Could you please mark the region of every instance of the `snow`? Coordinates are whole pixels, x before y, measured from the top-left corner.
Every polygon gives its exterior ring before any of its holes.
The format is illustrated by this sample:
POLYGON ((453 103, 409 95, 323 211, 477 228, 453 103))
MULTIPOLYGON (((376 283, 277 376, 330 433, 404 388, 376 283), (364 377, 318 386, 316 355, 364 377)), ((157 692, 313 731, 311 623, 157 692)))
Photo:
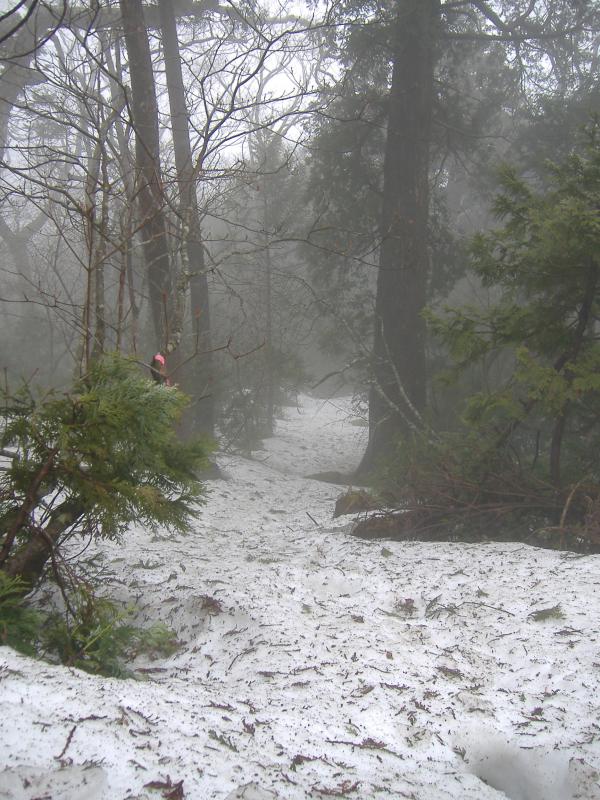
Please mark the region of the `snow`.
POLYGON ((122 545, 102 544, 112 576, 106 593, 137 605, 139 622, 162 620, 175 630, 183 646, 170 658, 136 661, 141 681, 107 679, 25 658, 6 647, 0 648, 0 799, 109 800, 156 798, 269 800, 330 797, 416 799, 599 800, 600 557, 553 552, 516 544, 468 544, 366 541, 351 536, 352 517, 332 518, 334 501, 344 488, 305 477, 323 470, 351 471, 364 447, 365 429, 355 423, 347 400, 323 401, 303 396, 297 408, 287 408, 276 433, 252 459, 230 454, 218 457, 226 479, 209 481, 210 495, 193 532, 187 536, 154 536, 134 527, 122 545), (564 616, 537 620, 532 613, 558 605, 564 616))

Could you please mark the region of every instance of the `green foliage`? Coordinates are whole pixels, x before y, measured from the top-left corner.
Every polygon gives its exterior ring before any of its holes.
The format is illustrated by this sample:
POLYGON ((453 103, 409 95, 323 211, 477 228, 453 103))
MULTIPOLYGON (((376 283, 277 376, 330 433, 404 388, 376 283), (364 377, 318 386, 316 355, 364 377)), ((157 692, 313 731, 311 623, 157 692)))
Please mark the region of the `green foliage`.
POLYGON ((565 615, 562 610, 560 604, 555 605, 555 606, 543 609, 539 609, 530 613, 527 617, 533 621, 545 621, 549 619, 564 619, 565 615))
POLYGON ((4 416, 0 447, 13 454, 7 469, 0 474, 0 529, 8 539, 11 532, 16 532, 15 545, 22 544, 56 521, 56 512, 61 508, 75 508, 75 531, 113 538, 123 534, 130 523, 136 521, 152 529, 162 526, 185 531, 202 497, 202 487, 198 480, 198 472, 205 464, 209 447, 206 442, 181 443, 173 427, 188 400, 176 388, 157 385, 146 378, 132 361, 112 355, 95 364, 87 375, 77 381, 70 392, 62 394, 53 393, 37 401, 26 388, 15 398, 3 391, 4 416))
MULTIPOLYGON (((473 366, 501 357, 506 379, 491 381, 467 398, 461 429, 451 433, 420 435, 404 440, 379 476, 379 488, 398 512, 375 519, 380 534, 431 538, 518 539, 540 544, 598 551, 600 547, 600 340, 597 330, 600 300, 600 124, 591 125, 584 151, 571 154, 561 165, 548 165, 546 174, 526 182, 510 169, 502 171, 502 191, 494 206, 502 227, 477 237, 473 243, 471 267, 482 284, 491 290, 488 306, 447 309, 442 317, 429 313, 430 326, 452 351, 460 375, 473 366)), ((367 522, 363 535, 371 535, 367 522)))
POLYGON ((448 505, 459 507, 472 501, 474 495, 483 496, 497 481, 499 475, 506 474, 510 463, 510 455, 506 452, 493 447, 475 431, 468 430, 454 433, 446 433, 433 439, 423 435, 412 435, 399 442, 393 458, 381 466, 377 479, 378 486, 383 495, 397 500, 427 504, 438 499, 448 491, 448 505))
POLYGON ((538 478, 533 471, 521 467, 511 447, 499 448, 475 429, 440 435, 434 439, 417 435, 398 444, 394 457, 381 467, 377 480, 380 495, 388 499, 386 505, 393 510, 380 517, 368 518, 358 524, 355 533, 368 537, 377 536, 407 539, 475 541, 488 540, 506 541, 519 540, 545 546, 558 546, 568 539, 570 546, 600 546, 600 538, 594 545, 581 524, 592 496, 598 495, 598 491, 582 484, 571 497, 568 525, 557 526, 555 522, 568 502, 569 489, 559 492, 549 483, 538 478))
POLYGON ((125 608, 108 599, 97 597, 90 587, 80 584, 69 596, 69 610, 65 613, 54 612, 45 613, 33 607, 23 594, 27 587, 20 578, 10 578, 0 571, 0 645, 7 645, 28 656, 44 655, 66 665, 76 667, 91 673, 120 678, 135 677, 126 663, 140 654, 148 654, 154 657, 172 655, 180 646, 173 632, 160 622, 143 628, 131 623, 134 608, 125 608))
POLYGON ((26 655, 35 655, 40 637, 42 628, 43 616, 38 612, 28 606, 23 598, 24 585, 21 579, 8 577, 0 570, 0 644, 9 646, 26 655))
POLYGON ((600 124, 594 123, 587 132, 586 146, 580 153, 573 153, 560 165, 548 164, 544 175, 527 182, 507 166, 500 175, 502 190, 494 204, 494 212, 503 225, 497 229, 477 236, 473 242, 471 268, 482 284, 490 289, 492 300, 487 308, 446 308, 442 316, 429 313, 430 328, 448 344, 459 372, 498 353, 509 354, 513 367, 503 385, 493 385, 468 400, 465 421, 493 442, 513 445, 519 459, 539 463, 538 455, 546 455, 547 474, 556 484, 560 480, 559 465, 561 458, 570 479, 577 480, 587 474, 600 475, 600 462, 597 458, 600 415, 600 354, 595 327, 600 307, 600 124))
POLYGON ((160 625, 145 630, 128 623, 129 613, 107 599, 100 599, 71 571, 64 573, 60 549, 71 536, 80 535, 120 539, 133 521, 150 529, 187 530, 204 496, 198 477, 211 447, 205 442, 181 443, 174 427, 188 399, 175 388, 159 385, 146 378, 133 361, 114 355, 99 361, 65 393, 51 393, 37 400, 26 386, 16 396, 2 390, 3 411, 0 444, 5 460, 0 476, 0 641, 29 654, 44 652, 56 654, 63 663, 105 675, 126 676, 125 661, 141 651, 171 652, 175 644, 172 634, 160 625), (53 579, 60 585, 66 612, 45 614, 28 607, 22 598, 41 575, 51 552, 53 579))
POLYGON ((71 599, 70 613, 66 615, 55 613, 48 616, 42 639, 42 645, 46 652, 57 655, 61 663, 95 674, 118 678, 133 677, 132 673, 126 666, 126 662, 142 653, 167 656, 178 650, 178 643, 173 633, 159 622, 148 628, 140 628, 127 621, 131 616, 132 610, 123 608, 108 599, 98 597, 88 588, 80 586, 71 599))

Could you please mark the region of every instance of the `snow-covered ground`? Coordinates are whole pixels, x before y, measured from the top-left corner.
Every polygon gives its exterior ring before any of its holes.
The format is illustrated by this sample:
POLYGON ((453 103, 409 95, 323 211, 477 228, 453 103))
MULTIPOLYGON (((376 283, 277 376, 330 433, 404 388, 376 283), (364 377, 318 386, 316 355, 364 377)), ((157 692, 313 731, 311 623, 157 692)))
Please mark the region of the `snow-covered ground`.
POLYGON ((106 679, 24 658, 5 647, 0 649, 0 799, 116 800, 166 797, 181 800, 351 797, 437 799, 598 800, 600 760, 600 556, 579 557, 513 544, 431 544, 360 540, 349 535, 351 518, 332 519, 334 500, 343 489, 304 477, 323 470, 347 471, 357 464, 366 431, 353 423, 346 402, 301 398, 301 407, 287 409, 276 436, 252 460, 232 455, 219 459, 227 479, 210 481, 210 496, 192 535, 167 538, 133 528, 122 546, 103 546, 114 576, 110 594, 138 604, 141 619, 163 620, 178 633, 182 648, 171 658, 137 663, 143 681, 106 679), (563 615, 537 619, 536 612, 559 605, 563 615))

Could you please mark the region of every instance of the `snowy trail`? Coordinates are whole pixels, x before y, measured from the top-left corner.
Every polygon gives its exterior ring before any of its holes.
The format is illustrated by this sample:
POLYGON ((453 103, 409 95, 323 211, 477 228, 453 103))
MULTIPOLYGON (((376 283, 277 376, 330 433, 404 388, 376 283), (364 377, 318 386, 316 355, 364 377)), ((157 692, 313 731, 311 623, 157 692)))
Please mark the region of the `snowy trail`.
POLYGON ((0 798, 110 800, 169 797, 197 800, 336 797, 367 798, 562 800, 599 800, 600 556, 573 557, 519 545, 368 542, 349 536, 349 518, 331 519, 339 488, 302 477, 323 470, 349 471, 360 455, 364 430, 354 425, 343 401, 329 403, 303 398, 301 409, 288 409, 277 434, 253 460, 227 455, 220 461, 228 479, 215 481, 195 532, 183 538, 149 537, 145 530, 132 530, 123 546, 103 546, 114 571, 113 595, 138 604, 141 619, 163 620, 176 630, 183 647, 169 659, 136 663, 148 681, 117 681, 31 661, 0 648, 0 742, 4 772, 0 774, 0 798), (559 604, 563 617, 535 620, 533 613, 559 604), (505 790, 505 794, 485 784, 473 771, 505 790))

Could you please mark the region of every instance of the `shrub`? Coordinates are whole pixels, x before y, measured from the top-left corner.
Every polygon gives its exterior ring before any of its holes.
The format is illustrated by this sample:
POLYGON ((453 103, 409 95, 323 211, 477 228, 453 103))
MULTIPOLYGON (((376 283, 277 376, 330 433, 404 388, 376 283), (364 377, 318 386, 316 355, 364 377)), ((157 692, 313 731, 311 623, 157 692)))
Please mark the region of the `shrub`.
POLYGON ((50 394, 38 402, 26 388, 14 397, 3 391, 4 416, 0 445, 9 462, 0 475, 0 568, 9 576, 19 576, 30 585, 38 579, 49 557, 56 573, 62 543, 76 534, 119 539, 134 520, 153 530, 160 526, 185 532, 196 513, 204 491, 197 474, 205 466, 209 445, 205 442, 181 443, 173 427, 188 399, 175 388, 157 385, 144 377, 133 362, 113 355, 95 363, 88 374, 76 382, 71 391, 60 395, 50 394))
POLYGON ((63 664, 79 668, 91 673, 120 678, 134 676, 127 667, 126 662, 142 653, 169 655, 177 650, 178 643, 173 633, 160 622, 144 629, 129 622, 134 610, 121 607, 109 599, 97 597, 91 588, 82 585, 70 599, 68 614, 53 613, 49 615, 41 639, 42 648, 48 653, 56 655, 63 664))
POLYGON ((13 578, 9 577, 0 571, 0 644, 9 646, 26 655, 35 655, 41 634, 43 617, 40 613, 29 607, 23 597, 24 585, 22 580, 17 577, 13 578))
POLYGON ((174 646, 173 636, 162 626, 139 629, 128 622, 129 614, 110 600, 97 597, 73 570, 64 566, 62 556, 65 543, 74 537, 122 539, 133 521, 148 528, 187 531, 204 497, 199 474, 207 464, 208 441, 180 442, 174 427, 188 399, 177 389, 156 384, 145 377, 133 361, 113 354, 93 364, 88 374, 76 381, 70 391, 36 398, 27 386, 15 394, 0 388, 3 411, 1 420, 0 447, 4 462, 0 471, 0 641, 31 655, 41 650, 56 653, 62 662, 106 675, 126 675, 125 660, 145 648, 168 649, 174 646), (23 598, 42 577, 48 562, 52 579, 59 585, 65 605, 64 613, 44 614, 29 607, 23 598))
MULTIPOLYGON (((387 498, 387 505, 395 510, 377 523, 382 534, 416 538, 476 540, 485 539, 526 539, 534 533, 554 526, 566 501, 566 495, 557 492, 553 486, 529 471, 522 470, 509 449, 499 449, 476 433, 462 431, 442 435, 436 438, 414 437, 399 444, 395 458, 389 459, 377 475, 377 484, 381 495, 387 498)), ((358 531, 368 531, 370 524, 367 520, 358 531)), ((571 510, 582 510, 579 498, 571 510)))
POLYGON ((501 352, 510 353, 514 367, 504 384, 490 387, 469 399, 464 420, 490 442, 494 436, 498 449, 511 444, 522 463, 543 468, 548 479, 558 489, 563 482, 600 477, 599 445, 600 441, 600 351, 596 332, 600 293, 600 224, 598 214, 600 203, 600 121, 591 126, 582 154, 573 153, 562 165, 550 165, 536 183, 522 179, 509 167, 502 172, 502 188, 493 209, 504 226, 475 238, 472 250, 472 270, 484 286, 494 289, 494 299, 486 308, 447 308, 442 316, 429 315, 430 325, 450 347, 460 370, 501 352))
MULTIPOLYGON (((481 284, 494 290, 487 307, 446 308, 442 315, 428 314, 430 326, 450 348, 458 374, 501 354, 512 366, 505 381, 492 383, 468 398, 460 430, 455 433, 417 435, 400 443, 397 454, 381 472, 380 489, 393 497, 397 512, 377 517, 376 528, 384 535, 449 538, 517 538, 553 545, 600 550, 600 346, 597 332, 600 292, 600 121, 595 122, 588 133, 585 150, 571 155, 562 165, 549 165, 536 182, 524 180, 508 167, 502 173, 502 190, 493 207, 503 226, 474 239, 471 267, 481 284)), ((373 522, 361 525, 367 535, 373 522)))

